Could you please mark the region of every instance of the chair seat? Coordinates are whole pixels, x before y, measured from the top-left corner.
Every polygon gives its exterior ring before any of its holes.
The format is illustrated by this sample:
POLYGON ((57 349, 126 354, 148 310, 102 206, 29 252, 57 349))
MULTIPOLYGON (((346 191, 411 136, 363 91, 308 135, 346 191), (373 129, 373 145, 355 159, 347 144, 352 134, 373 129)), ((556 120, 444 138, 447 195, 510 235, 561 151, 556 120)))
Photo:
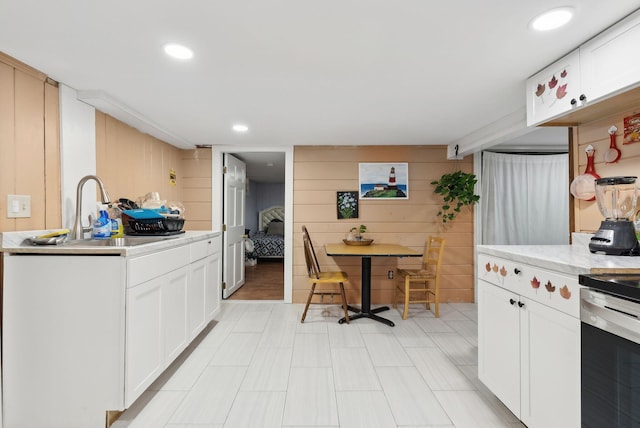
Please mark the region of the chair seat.
POLYGON ((405 277, 409 276, 413 279, 419 280, 426 279, 435 279, 435 273, 427 270, 423 270, 413 269, 415 270, 407 269, 397 269, 398 274, 404 278, 405 277))
POLYGON ((319 278, 308 278, 308 282, 313 283, 321 284, 322 283, 334 283, 347 282, 348 278, 347 273, 340 271, 329 271, 327 272, 318 272, 319 278))

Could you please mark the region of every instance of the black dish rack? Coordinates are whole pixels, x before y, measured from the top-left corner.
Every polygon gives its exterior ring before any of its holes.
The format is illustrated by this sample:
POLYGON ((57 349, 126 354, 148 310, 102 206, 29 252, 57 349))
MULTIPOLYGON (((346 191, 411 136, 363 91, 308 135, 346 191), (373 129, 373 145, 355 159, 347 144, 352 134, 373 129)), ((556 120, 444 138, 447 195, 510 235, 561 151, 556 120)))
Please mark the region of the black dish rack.
POLYGON ((129 235, 167 235, 181 233, 185 220, 183 219, 166 218, 142 219, 134 219, 123 214, 122 218, 125 233, 129 235))

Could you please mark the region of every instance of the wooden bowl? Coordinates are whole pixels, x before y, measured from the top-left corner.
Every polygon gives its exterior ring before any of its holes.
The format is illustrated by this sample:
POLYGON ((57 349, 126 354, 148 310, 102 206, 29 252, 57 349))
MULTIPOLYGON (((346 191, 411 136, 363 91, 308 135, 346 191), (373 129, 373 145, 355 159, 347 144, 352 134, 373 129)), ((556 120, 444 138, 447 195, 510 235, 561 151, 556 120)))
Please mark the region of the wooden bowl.
POLYGON ((346 245, 353 246, 367 246, 372 244, 373 240, 373 239, 352 240, 343 239, 343 241, 346 245))

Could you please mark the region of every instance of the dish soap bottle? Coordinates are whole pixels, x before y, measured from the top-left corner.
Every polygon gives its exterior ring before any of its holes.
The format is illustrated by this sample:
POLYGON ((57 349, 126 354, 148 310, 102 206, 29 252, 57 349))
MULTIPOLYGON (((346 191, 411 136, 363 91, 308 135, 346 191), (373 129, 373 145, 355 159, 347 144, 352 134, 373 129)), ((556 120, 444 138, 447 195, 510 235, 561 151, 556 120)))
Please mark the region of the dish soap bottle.
POLYGON ((124 230, 122 220, 122 215, 121 217, 122 212, 116 204, 109 205, 108 214, 109 218, 111 222, 111 228, 112 226, 111 234, 111 238, 119 238, 124 236, 124 230))
POLYGON ((111 221, 109 218, 107 211, 107 206, 102 204, 98 204, 99 215, 97 219, 93 225, 92 235, 93 239, 110 239, 112 230, 111 221))

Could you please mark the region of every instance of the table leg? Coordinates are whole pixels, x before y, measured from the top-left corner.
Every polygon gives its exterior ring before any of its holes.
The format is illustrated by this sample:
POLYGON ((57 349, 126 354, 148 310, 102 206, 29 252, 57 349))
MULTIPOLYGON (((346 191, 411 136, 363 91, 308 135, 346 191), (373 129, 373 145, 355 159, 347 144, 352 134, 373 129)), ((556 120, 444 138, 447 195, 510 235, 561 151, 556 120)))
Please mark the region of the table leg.
MULTIPOLYGON (((370 302, 371 298, 371 257, 363 256, 362 259, 361 275, 362 281, 362 289, 361 294, 362 306, 359 311, 357 308, 347 307, 357 313, 349 317, 350 321, 362 318, 369 318, 388 325, 392 327, 396 324, 385 318, 375 315, 377 313, 384 311, 389 310, 388 306, 379 307, 372 310, 370 302)), ((343 318, 339 320, 340 324, 344 323, 347 319, 343 318)))

